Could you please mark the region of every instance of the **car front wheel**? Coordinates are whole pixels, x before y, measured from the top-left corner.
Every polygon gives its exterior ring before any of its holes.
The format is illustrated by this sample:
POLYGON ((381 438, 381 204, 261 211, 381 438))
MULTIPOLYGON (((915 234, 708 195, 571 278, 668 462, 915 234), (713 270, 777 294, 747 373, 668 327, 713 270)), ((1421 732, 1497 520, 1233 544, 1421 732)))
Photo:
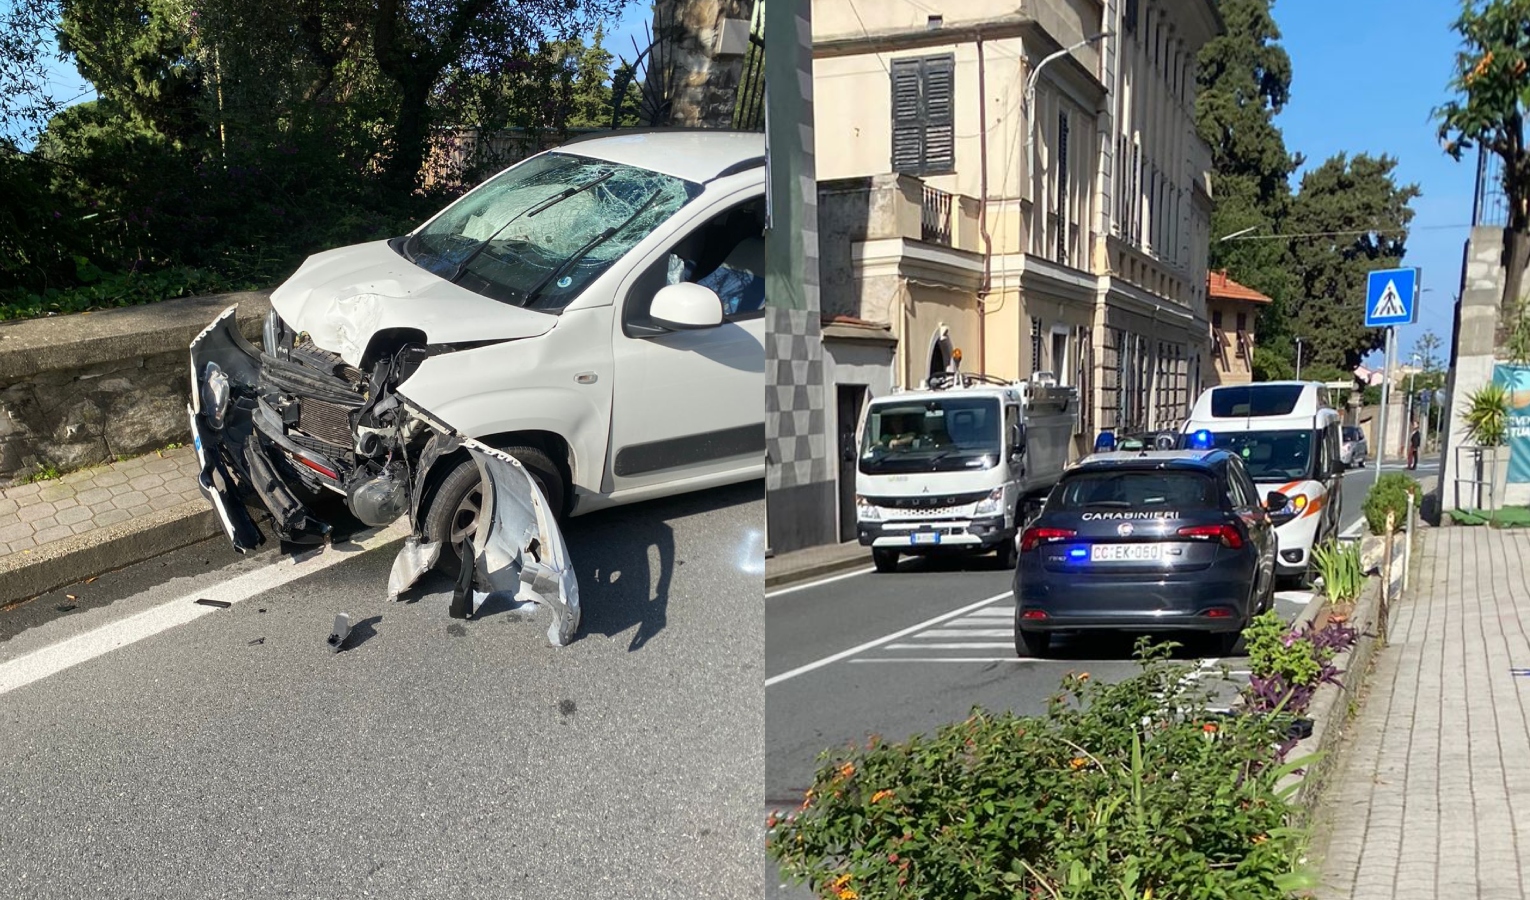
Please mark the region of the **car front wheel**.
MULTIPOLYGON (((483 484, 477 465, 470 455, 457 461, 442 479, 423 518, 424 537, 428 541, 446 544, 441 557, 442 568, 454 573, 460 563, 456 548, 464 542, 471 542, 479 525, 483 504, 483 484)), ((555 463, 541 449, 515 445, 504 451, 521 462, 557 516, 562 514, 566 495, 564 479, 555 463)))

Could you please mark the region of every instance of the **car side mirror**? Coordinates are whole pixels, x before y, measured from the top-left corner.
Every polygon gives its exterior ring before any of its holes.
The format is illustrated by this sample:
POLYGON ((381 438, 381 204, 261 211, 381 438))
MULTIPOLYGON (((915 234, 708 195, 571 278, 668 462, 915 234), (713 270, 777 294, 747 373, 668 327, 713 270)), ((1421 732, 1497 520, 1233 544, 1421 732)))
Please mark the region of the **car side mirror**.
POLYGON ((678 283, 663 287, 655 295, 650 307, 649 318, 656 324, 672 330, 692 330, 716 327, 722 323, 723 313, 721 300, 715 292, 703 286, 691 283, 678 283))
POLYGON ((1010 443, 1011 447, 1010 456, 1013 459, 1017 459, 1024 455, 1026 448, 1025 434, 1023 429, 1018 425, 1011 427, 1010 436, 1010 443))
POLYGON ((1285 508, 1289 504, 1289 499, 1287 495, 1278 491, 1271 491, 1266 495, 1265 506, 1266 510, 1270 512, 1277 512, 1285 508))

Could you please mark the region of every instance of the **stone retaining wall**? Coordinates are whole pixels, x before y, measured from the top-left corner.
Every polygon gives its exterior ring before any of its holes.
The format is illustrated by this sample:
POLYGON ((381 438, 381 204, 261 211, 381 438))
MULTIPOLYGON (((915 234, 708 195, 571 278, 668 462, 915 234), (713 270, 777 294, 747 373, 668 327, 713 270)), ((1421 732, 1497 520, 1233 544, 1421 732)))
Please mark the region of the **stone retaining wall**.
POLYGON ((189 343, 222 309, 238 303, 241 331, 257 343, 269 303, 268 292, 249 292, 172 300, 144 306, 0 324, 0 484, 7 484, 47 466, 66 471, 110 461, 119 456, 139 454, 188 440, 189 343))

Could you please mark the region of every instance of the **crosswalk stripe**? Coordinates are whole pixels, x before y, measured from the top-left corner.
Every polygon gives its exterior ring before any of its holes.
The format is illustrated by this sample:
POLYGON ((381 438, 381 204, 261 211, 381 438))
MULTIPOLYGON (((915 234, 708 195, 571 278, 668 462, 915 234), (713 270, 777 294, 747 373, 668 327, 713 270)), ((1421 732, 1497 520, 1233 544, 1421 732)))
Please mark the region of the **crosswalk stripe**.
POLYGON ((888 649, 914 649, 919 650, 942 649, 954 650, 959 649, 994 649, 1013 648, 1013 642, 921 642, 917 643, 893 643, 885 645, 888 649))
POLYGON ((934 638, 938 637, 947 638, 951 637, 962 638, 979 638, 1010 637, 1013 633, 1012 629, 972 627, 962 627, 960 628, 946 628, 934 629, 918 634, 915 638, 934 638))

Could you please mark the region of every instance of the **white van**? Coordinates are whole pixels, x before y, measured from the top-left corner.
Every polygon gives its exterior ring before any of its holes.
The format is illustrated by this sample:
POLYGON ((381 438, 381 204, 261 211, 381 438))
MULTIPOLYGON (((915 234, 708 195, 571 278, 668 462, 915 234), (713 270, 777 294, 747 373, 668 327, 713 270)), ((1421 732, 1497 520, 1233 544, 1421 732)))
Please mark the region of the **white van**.
POLYGON ((1265 500, 1271 492, 1284 496, 1284 503, 1272 515, 1278 541, 1277 574, 1300 578, 1308 572, 1313 545, 1337 534, 1341 523, 1342 442, 1341 417, 1330 401, 1328 389, 1320 383, 1278 381, 1213 387, 1200 395, 1183 429, 1183 446, 1192 449, 1224 448, 1237 453, 1265 500))
POLYGON ((247 551, 263 540, 244 503, 263 505, 279 538, 300 543, 324 542, 332 528, 321 499, 338 497, 362 523, 381 526, 409 514, 414 531, 395 588, 433 566, 442 549, 478 568, 480 589, 537 580, 527 573, 562 549, 555 519, 608 506, 764 477, 764 301, 765 147, 761 134, 671 131, 620 132, 574 142, 525 160, 480 185, 406 236, 317 253, 273 293, 262 348, 244 341, 229 309, 193 341, 191 419, 201 467, 200 482, 236 549, 247 551))

